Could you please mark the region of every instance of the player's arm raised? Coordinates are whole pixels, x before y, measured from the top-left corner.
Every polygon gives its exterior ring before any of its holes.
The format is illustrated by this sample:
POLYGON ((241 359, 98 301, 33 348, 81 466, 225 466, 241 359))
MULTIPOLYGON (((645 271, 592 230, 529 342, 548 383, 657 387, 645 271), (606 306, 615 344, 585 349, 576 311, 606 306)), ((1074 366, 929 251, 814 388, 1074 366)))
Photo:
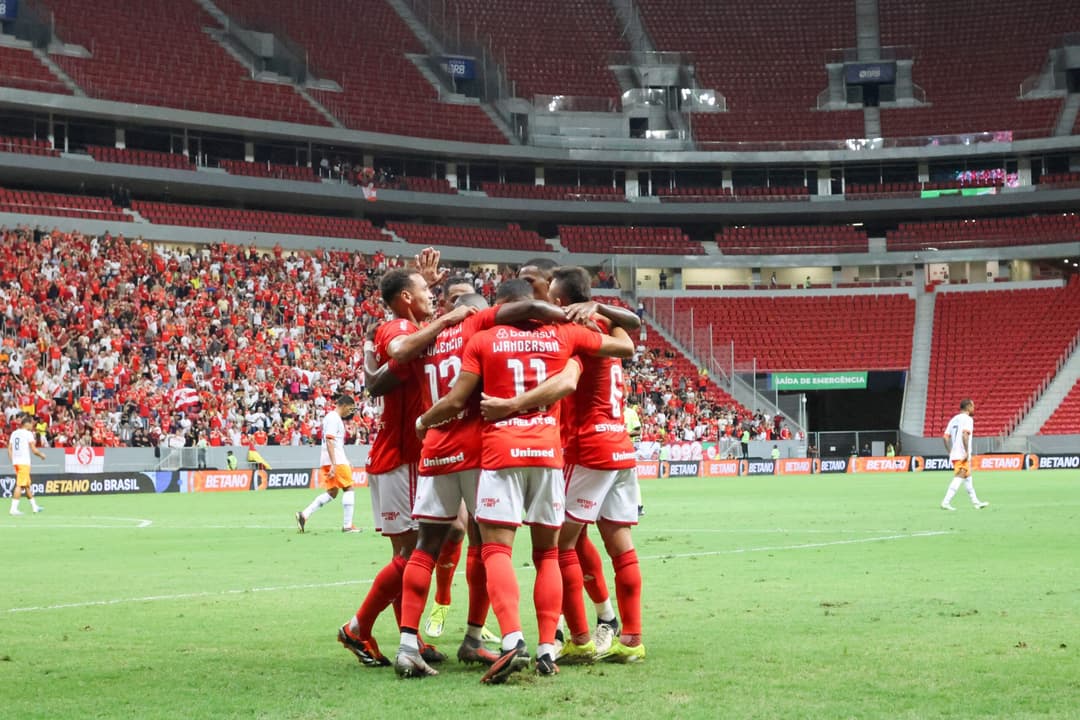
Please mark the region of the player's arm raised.
POLYGON ((435 404, 426 412, 417 418, 415 426, 418 437, 423 438, 427 429, 449 420, 462 411, 466 406, 470 397, 479 385, 481 376, 463 370, 457 377, 449 393, 435 404))
POLYGON ((555 323, 569 321, 564 309, 543 301, 533 299, 529 300, 504 303, 496 308, 495 325, 511 325, 530 320, 535 320, 547 323, 555 323))
POLYGON ((510 415, 520 413, 533 408, 553 405, 576 390, 582 369, 576 360, 571 359, 562 371, 522 394, 511 398, 492 397, 482 393, 481 412, 484 419, 488 421, 497 421, 510 415))
POLYGON ((602 335, 600 347, 595 351, 589 354, 596 355, 602 357, 625 358, 629 358, 633 356, 635 348, 632 340, 625 330, 620 327, 613 327, 611 335, 602 335))
POLYGON ((396 337, 387 345, 387 355, 399 364, 406 364, 420 355, 435 339, 442 330, 458 324, 466 318, 476 312, 476 308, 469 306, 460 306, 437 318, 424 327, 413 333, 396 337))
POLYGON ((613 325, 629 332, 639 330, 641 326, 641 321, 635 313, 624 308, 605 304, 590 300, 586 302, 577 303, 567 306, 565 310, 568 321, 586 325, 594 315, 598 314, 610 321, 613 325))

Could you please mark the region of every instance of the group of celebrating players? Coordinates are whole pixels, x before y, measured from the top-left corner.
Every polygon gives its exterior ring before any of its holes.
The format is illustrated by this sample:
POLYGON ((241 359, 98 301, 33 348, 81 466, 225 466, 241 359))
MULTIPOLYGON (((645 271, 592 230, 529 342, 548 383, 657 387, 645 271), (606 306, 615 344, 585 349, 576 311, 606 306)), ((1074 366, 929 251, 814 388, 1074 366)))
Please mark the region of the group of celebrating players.
MULTIPOLYGON (((533 664, 538 675, 555 675, 563 665, 601 661, 636 662, 645 658, 641 624, 641 574, 630 531, 639 518, 635 452, 622 417, 624 392, 621 361, 635 352, 629 335, 641 322, 633 312, 590 301, 591 277, 586 270, 539 259, 522 266, 517 279, 500 284, 493 308, 466 282, 447 280, 436 250, 422 251, 413 269, 392 268, 381 277, 380 294, 391 315, 365 347, 365 379, 369 394, 383 398, 381 425, 368 455, 367 470, 376 530, 391 540, 392 559, 377 575, 359 611, 338 631, 338 640, 366 666, 393 666, 401 677, 430 677, 445 656, 420 638, 419 628, 434 572, 437 576, 436 609, 425 631, 440 635, 464 532, 469 537, 466 570, 469 593, 468 629, 457 653, 459 661, 488 665, 481 682, 497 684, 533 664), (519 612, 519 588, 511 558, 515 532, 523 523, 530 528, 535 576, 533 596, 538 628, 535 663, 529 653, 519 612), (402 637, 393 663, 381 653, 372 633, 376 617, 392 605, 402 637), (600 555, 583 529, 595 523, 613 566, 620 625, 607 592, 600 555), (501 632, 501 653, 484 647, 488 609, 493 610, 501 632), (583 597, 585 590, 596 605, 598 624, 591 634, 583 597), (432 288, 443 283, 442 313, 436 317, 432 288), (560 614, 570 637, 561 637, 560 614)), ((355 399, 342 394, 324 422, 323 483, 327 490, 295 517, 301 533, 311 514, 342 491, 346 528, 352 527, 352 480, 342 448, 344 419, 354 411, 355 399)))

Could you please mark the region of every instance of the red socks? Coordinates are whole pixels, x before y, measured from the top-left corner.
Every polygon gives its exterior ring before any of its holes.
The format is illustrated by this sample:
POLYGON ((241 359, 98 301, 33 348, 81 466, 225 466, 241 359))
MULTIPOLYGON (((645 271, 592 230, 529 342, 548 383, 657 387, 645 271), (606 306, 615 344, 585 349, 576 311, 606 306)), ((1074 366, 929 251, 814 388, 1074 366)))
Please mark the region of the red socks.
POLYGON ((479 627, 483 627, 486 621, 490 604, 488 597, 485 566, 482 557, 480 547, 470 545, 467 552, 466 565, 466 577, 469 591, 468 624, 479 627))
POLYGON ((460 559, 462 544, 462 539, 447 539, 440 552, 435 568, 436 582, 435 603, 442 605, 451 605, 451 588, 456 570, 460 559))
POLYGON ((521 624, 519 611, 520 593, 512 562, 512 547, 499 543, 483 543, 481 550, 486 576, 487 589, 491 604, 499 623, 501 635, 505 636, 521 630, 521 624))
POLYGON ((583 597, 583 575, 577 552, 572 549, 559 552, 558 559, 563 585, 562 610, 568 628, 575 643, 583 636, 587 637, 589 633, 589 627, 583 597))
POLYGON ((627 635, 640 635, 642 630, 641 593, 642 583, 639 564, 636 550, 632 549, 612 559, 615 572, 616 595, 622 623, 622 634, 627 635))
POLYGON ((536 573, 534 588, 534 602, 538 624, 538 639, 540 644, 554 643, 558 621, 563 602, 563 591, 559 552, 556 547, 544 550, 534 550, 532 555, 536 573))
POLYGON ((403 631, 408 630, 417 631, 427 600, 430 588, 435 561, 431 555, 418 549, 413 551, 405 568, 402 581, 402 594, 400 627, 403 631))
POLYGON ((584 587, 593 603, 602 603, 609 598, 609 592, 603 574, 603 565, 601 557, 596 547, 591 541, 583 527, 575 548, 584 578, 584 587))
POLYGON ((396 554, 391 562, 378 573, 369 591, 356 615, 358 627, 356 634, 360 639, 371 639, 373 625, 379 614, 394 602, 401 595, 402 585, 402 579, 406 565, 406 559, 396 554))

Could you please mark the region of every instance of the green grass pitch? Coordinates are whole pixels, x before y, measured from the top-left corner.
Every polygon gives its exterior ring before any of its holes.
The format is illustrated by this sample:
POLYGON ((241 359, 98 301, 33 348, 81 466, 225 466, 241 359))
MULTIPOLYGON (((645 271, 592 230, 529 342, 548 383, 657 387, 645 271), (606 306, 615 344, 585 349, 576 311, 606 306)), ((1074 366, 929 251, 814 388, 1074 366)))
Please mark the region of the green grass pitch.
MULTIPOLYGON (((643 485, 647 512, 635 534, 644 580, 646 662, 636 666, 568 667, 555 679, 523 674, 502 687, 480 686, 477 671, 449 661, 435 679, 402 681, 389 669, 364 669, 334 641, 336 628, 352 614, 388 555, 388 542, 370 533, 340 534, 340 504, 328 505, 310 521, 308 534, 297 535, 291 514, 311 500, 312 491, 200 495, 44 498, 45 514, 0 518, 4 559, 0 595, 0 718, 331 718, 562 717, 589 718, 1080 718, 1080 474, 1068 471, 980 474, 975 484, 990 508, 975 512, 961 492, 953 514, 937 508, 949 478, 942 473, 653 481, 643 485)), ((467 594, 459 573, 447 632, 438 644, 452 656, 463 632, 467 594)), ((524 537, 515 554, 525 602, 531 601, 532 573, 524 537)), ((391 656, 398 643, 391 613, 375 628, 381 647, 391 656)), ((371 524, 364 491, 358 492, 358 525, 371 524)), ((526 634, 535 647, 535 620, 529 607, 523 609, 526 634)))

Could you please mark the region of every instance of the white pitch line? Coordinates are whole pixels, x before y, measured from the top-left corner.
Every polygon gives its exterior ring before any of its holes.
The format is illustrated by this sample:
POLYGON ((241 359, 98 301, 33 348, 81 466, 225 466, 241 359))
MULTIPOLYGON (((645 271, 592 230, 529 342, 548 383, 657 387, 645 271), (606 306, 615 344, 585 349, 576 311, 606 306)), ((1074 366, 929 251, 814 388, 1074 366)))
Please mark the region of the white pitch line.
MULTIPOLYGON (((234 595, 249 593, 331 588, 370 584, 373 579, 285 585, 165 595, 160 595, 58 604, 45 606, 32 606, 6 609, 5 614, 117 605, 144 602, 167 601, 234 595)), ((641 556, 639 560, 657 560, 680 559, 760 552, 809 549, 874 542, 879 542, 953 534, 953 531, 927 531, 921 532, 807 544, 757 547, 717 551, 641 556)))
MULTIPOLYGON (((151 526, 154 522, 150 519, 121 517, 97 516, 87 516, 85 520, 111 520, 134 523, 132 526, 122 525, 78 524, 66 524, 62 525, 43 523, 34 520, 27 524, 7 525, 0 525, 0 529, 68 529, 72 528, 107 529, 139 529, 151 526)), ((84 518, 70 518, 75 521, 84 518)))

